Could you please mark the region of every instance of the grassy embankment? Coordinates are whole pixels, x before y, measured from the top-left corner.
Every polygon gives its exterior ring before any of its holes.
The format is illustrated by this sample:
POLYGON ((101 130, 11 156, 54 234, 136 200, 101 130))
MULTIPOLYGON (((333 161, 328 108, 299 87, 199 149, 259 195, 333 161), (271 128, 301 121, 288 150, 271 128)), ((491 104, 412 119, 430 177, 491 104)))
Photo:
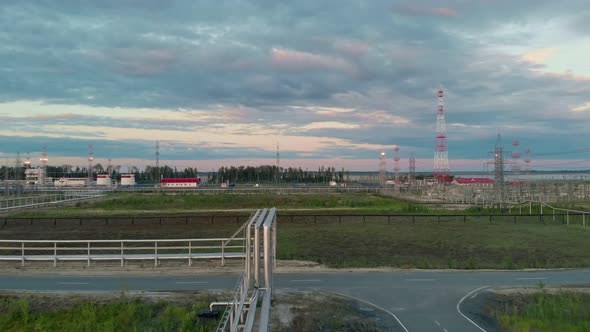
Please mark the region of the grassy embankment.
POLYGON ((492 314, 497 320, 501 326, 506 331, 531 332, 547 332, 562 331, 575 332, 590 331, 590 294, 581 294, 569 292, 562 292, 555 294, 551 294, 543 292, 532 294, 521 294, 509 296, 503 296, 494 307, 492 314))
POLYGON ((47 216, 51 217, 89 215, 135 215, 159 213, 164 214, 176 214, 197 213, 201 210, 210 215, 209 210, 254 209, 265 207, 276 207, 282 210, 297 209, 328 209, 333 212, 340 210, 353 210, 357 212, 391 212, 420 213, 430 211, 426 207, 416 204, 412 204, 370 194, 233 194, 229 193, 213 195, 175 194, 139 194, 117 193, 102 201, 81 203, 65 208, 45 208, 40 211, 34 211, 30 210, 13 213, 12 216, 47 216))
POLYGON ((197 318, 198 309, 206 308, 207 304, 195 305, 191 308, 184 308, 165 302, 149 303, 138 300, 129 301, 122 299, 109 304, 80 303, 70 308, 58 310, 47 310, 41 311, 31 310, 28 300, 5 297, 0 300, 0 331, 70 331, 74 332, 87 331, 188 331, 202 332, 214 330, 217 324, 216 320, 197 318))
MULTIPOLYGON (((514 224, 511 217, 494 219, 493 225, 485 218, 470 217, 466 223, 448 217, 438 225, 436 217, 416 218, 415 224, 408 218, 394 218, 390 224, 386 218, 368 218, 365 224, 362 219, 345 217, 340 220, 326 217, 314 224, 300 220, 279 222, 278 241, 278 258, 316 261, 331 267, 368 267, 387 266, 413 268, 509 269, 528 268, 590 267, 590 253, 589 228, 583 229, 577 226, 563 226, 560 221, 538 224, 538 218, 523 219, 514 224)), ((332 209, 323 212, 329 214, 343 207, 362 207, 354 212, 393 213, 435 213, 424 206, 410 204, 368 194, 293 195, 136 195, 122 194, 111 200, 86 204, 75 208, 58 210, 69 215, 87 215, 86 211, 105 211, 118 215, 135 211, 167 211, 178 209, 278 206, 282 215, 285 208, 308 208, 327 207, 332 209)), ((0 238, 90 239, 155 238, 195 238, 229 236, 237 227, 235 223, 208 224, 205 220, 205 224, 156 225, 152 224, 118 225, 113 222, 108 225, 63 225, 53 226, 52 222, 41 225, 10 224, 0 231, 0 238)), ((476 214, 482 212, 473 208, 469 213, 476 214)), ((48 214, 57 213, 52 210, 46 210, 48 214)), ((457 211, 445 211, 450 215, 457 211)))

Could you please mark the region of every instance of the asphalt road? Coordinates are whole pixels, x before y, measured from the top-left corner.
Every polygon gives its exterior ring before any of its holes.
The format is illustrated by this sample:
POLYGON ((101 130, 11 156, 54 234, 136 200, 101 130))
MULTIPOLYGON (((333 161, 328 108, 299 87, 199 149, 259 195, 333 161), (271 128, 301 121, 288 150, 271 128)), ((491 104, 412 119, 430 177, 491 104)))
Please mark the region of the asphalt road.
MULTIPOLYGON (((587 284, 590 280, 590 270, 562 270, 555 271, 514 272, 510 271, 486 272, 443 272, 429 271, 373 272, 362 273, 357 272, 289 274, 275 274, 274 287, 285 289, 323 289, 359 299, 384 309, 400 322, 399 331, 436 331, 443 332, 496 331, 495 327, 477 316, 477 301, 485 296, 486 287, 507 286, 536 286, 541 282, 547 285, 566 285, 587 284)), ((8 290, 77 291, 141 291, 208 289, 232 289, 237 281, 237 275, 214 275, 177 276, 169 275, 147 276, 69 276, 39 275, 33 276, 11 275, 0 275, 0 289, 8 290)))

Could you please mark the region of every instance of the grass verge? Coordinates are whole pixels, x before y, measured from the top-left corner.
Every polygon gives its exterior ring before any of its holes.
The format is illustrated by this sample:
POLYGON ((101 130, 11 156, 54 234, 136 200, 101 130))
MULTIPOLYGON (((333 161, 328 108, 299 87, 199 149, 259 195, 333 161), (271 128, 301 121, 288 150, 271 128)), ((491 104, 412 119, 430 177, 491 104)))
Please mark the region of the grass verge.
POLYGON ((565 291, 552 294, 543 291, 532 294, 517 294, 509 296, 504 296, 496 301, 495 309, 492 309, 492 314, 500 324, 502 328, 506 331, 533 332, 545 332, 562 331, 575 332, 590 331, 590 294, 583 294, 565 291))
POLYGON ((207 320, 196 317, 198 310, 208 306, 204 303, 194 305, 188 308, 178 306, 168 302, 160 302, 152 303, 143 301, 139 299, 128 300, 123 297, 109 304, 98 304, 90 302, 78 303, 69 308, 54 310, 47 308, 43 310, 35 310, 31 308, 31 303, 26 299, 5 296, 0 299, 0 331, 70 331, 74 332, 87 331, 190 331, 201 332, 214 330, 217 324, 216 320, 207 320))

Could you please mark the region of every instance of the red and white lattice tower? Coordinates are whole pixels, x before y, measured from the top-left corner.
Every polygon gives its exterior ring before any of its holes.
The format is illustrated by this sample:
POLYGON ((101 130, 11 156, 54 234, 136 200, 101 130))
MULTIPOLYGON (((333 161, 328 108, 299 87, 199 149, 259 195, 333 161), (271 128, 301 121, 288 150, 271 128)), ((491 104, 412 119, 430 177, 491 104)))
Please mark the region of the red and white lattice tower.
POLYGON ((395 183, 399 183, 400 182, 399 175, 400 170, 399 163, 400 159, 399 154, 399 148, 397 145, 394 149, 394 159, 393 157, 394 163, 394 169, 393 167, 394 173, 394 179, 395 183))
POLYGON ((511 154, 512 160, 512 164, 511 168, 513 177, 513 179, 512 183, 517 185, 520 184, 519 179, 519 174, 521 170, 520 162, 521 154, 519 150, 520 141, 516 140, 514 140, 513 142, 512 140, 513 150, 511 154))
POLYGON ((384 186, 386 182, 386 160, 385 156, 386 156, 385 152, 381 152, 380 154, 379 167, 379 182, 381 186, 384 186))
POLYGON ((47 167, 48 161, 47 146, 43 144, 42 149, 42 154, 40 160, 42 163, 42 170, 39 178, 39 182, 44 185, 47 177, 47 167))
POLYGON ((525 151, 525 160, 524 158, 525 166, 525 173, 527 177, 527 181, 530 174, 531 169, 530 166, 531 161, 530 157, 531 151, 528 147, 525 151))
POLYGON ((414 154, 414 152, 411 152, 409 162, 409 181, 410 185, 413 185, 415 181, 416 164, 416 160, 414 154))
POLYGON ((446 123, 444 109, 443 89, 440 88, 437 95, 438 99, 437 119, 436 128, 436 134, 435 147, 434 160, 433 175, 441 182, 446 183, 450 182, 448 155, 448 150, 446 136, 446 123))

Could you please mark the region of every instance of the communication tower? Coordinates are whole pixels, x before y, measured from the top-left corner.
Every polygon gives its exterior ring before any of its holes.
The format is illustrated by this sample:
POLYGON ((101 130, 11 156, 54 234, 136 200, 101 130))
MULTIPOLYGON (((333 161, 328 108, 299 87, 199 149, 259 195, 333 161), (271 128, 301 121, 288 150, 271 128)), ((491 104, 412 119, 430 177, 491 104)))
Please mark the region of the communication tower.
POLYGON ((92 170, 94 157, 93 146, 94 145, 90 144, 88 146, 88 177, 89 181, 92 181, 93 175, 91 174, 93 174, 92 170))
POLYGON ((416 162, 414 152, 412 152, 410 153, 409 164, 409 182, 410 186, 414 185, 415 180, 416 162))
POLYGON ((437 94, 438 100, 437 119, 436 128, 435 145, 434 160, 433 175, 437 178, 439 182, 446 183, 450 182, 449 169, 447 140, 446 129, 446 122, 444 110, 444 92, 440 87, 437 94))
POLYGON ((15 180, 20 180, 20 170, 22 161, 20 157, 20 152, 17 152, 16 156, 15 165, 15 180))
POLYGON ((512 164, 511 171, 512 169, 512 174, 514 178, 512 183, 518 185, 520 185, 519 177, 521 169, 521 167, 519 161, 521 157, 521 152, 520 154, 519 149, 520 141, 516 140, 514 140, 513 142, 512 140, 513 150, 511 155, 512 159, 512 164))
POLYGON ((280 174, 281 176, 280 167, 280 156, 279 143, 277 140, 276 147, 276 169, 277 167, 276 183, 279 184, 280 182, 280 174))
POLYGON ((29 152, 27 152, 27 156, 25 161, 24 163, 25 169, 29 169, 31 166, 30 156, 29 152))
POLYGON ((159 140, 157 140, 156 143, 156 181, 159 183, 161 179, 160 178, 160 153, 159 148, 160 150, 159 140))
POLYGON ((39 177, 39 183, 44 184, 45 184, 47 173, 48 156, 47 153, 47 146, 43 144, 42 150, 42 154, 40 160, 42 163, 42 171, 39 177))
POLYGON ((525 150, 525 160, 524 158, 525 166, 525 173, 528 181, 530 174, 531 169, 530 166, 530 165, 532 161, 530 158, 531 150, 532 149, 528 148, 526 149, 525 150))
POLYGON ((397 145, 394 149, 394 159, 393 157, 394 163, 394 179, 395 183, 399 183, 400 182, 399 175, 400 170, 399 163, 400 159, 399 154, 399 148, 397 145))
POLYGON ((386 169, 386 156, 385 152, 381 152, 380 154, 379 167, 379 182, 381 186, 384 186, 386 181, 386 173, 385 175, 386 169))

